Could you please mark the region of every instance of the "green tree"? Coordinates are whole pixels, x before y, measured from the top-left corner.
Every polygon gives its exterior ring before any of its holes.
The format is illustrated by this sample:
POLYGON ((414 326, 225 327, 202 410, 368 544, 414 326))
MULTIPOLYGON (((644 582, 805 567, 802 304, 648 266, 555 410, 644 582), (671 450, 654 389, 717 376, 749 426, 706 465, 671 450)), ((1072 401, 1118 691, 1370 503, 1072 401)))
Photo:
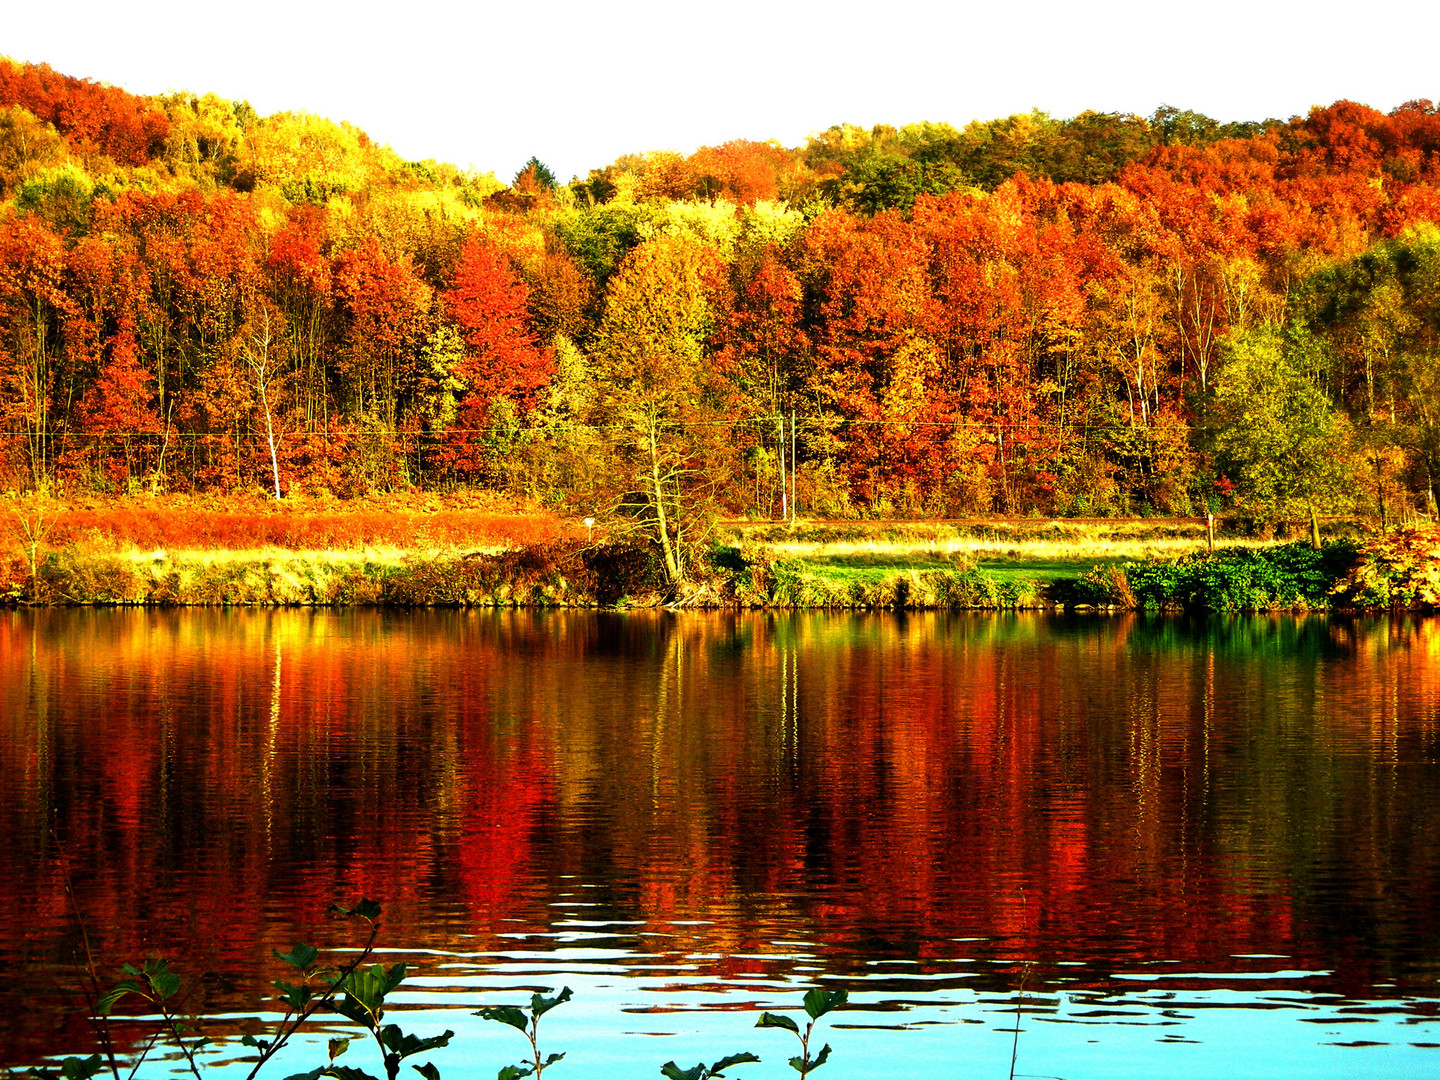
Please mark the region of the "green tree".
POLYGON ((1406 231, 1399 238, 1376 245, 1355 258, 1313 275, 1306 283, 1307 317, 1315 332, 1323 336, 1340 361, 1338 384, 1350 410, 1372 433, 1372 440, 1405 447, 1425 468, 1432 502, 1440 506, 1440 228, 1428 223, 1406 231))
POLYGON ((1310 519, 1312 546, 1319 548, 1318 507, 1333 504, 1346 490, 1345 454, 1348 442, 1348 424, 1312 378, 1306 361, 1312 353, 1314 342, 1294 335, 1288 341, 1276 326, 1265 325, 1231 340, 1228 361, 1216 388, 1213 413, 1216 424, 1214 447, 1218 467, 1236 486, 1238 495, 1265 515, 1292 515, 1303 510, 1310 519))
POLYGON ((652 217, 649 209, 629 203, 608 203, 591 208, 562 215, 556 222, 555 231, 560 243, 576 264, 588 273, 597 287, 602 287, 628 253, 642 241, 641 229, 652 217))
POLYGON ((519 171, 512 182, 512 186, 518 190, 534 192, 554 190, 557 186, 557 179, 549 167, 539 160, 537 156, 532 156, 519 171))
POLYGON ((0 194, 11 193, 32 170, 61 165, 66 157, 66 144, 51 125, 40 120, 22 106, 0 106, 0 194))

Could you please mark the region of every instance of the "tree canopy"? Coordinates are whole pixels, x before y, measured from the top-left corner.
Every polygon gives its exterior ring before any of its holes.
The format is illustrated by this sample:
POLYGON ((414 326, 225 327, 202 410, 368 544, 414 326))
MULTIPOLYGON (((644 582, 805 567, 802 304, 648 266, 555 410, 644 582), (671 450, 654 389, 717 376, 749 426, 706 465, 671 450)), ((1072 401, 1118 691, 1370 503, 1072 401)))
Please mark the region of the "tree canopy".
POLYGON ((563 184, 534 156, 509 183, 434 161, 406 161, 347 122, 292 112, 260 117, 250 105, 199 92, 143 97, 36 65, 0 60, 0 464, 6 487, 58 482, 78 490, 305 490, 349 495, 404 486, 482 484, 565 508, 621 507, 664 544, 710 512, 774 516, 792 487, 808 512, 825 514, 1190 513, 1227 507, 1273 518, 1313 507, 1356 513, 1421 510, 1440 488, 1440 287, 1440 112, 1424 100, 1384 113, 1347 100, 1284 120, 1226 123, 1164 104, 1148 117, 1089 111, 1063 120, 1038 111, 966 124, 834 125, 793 148, 759 138, 627 155, 563 184))

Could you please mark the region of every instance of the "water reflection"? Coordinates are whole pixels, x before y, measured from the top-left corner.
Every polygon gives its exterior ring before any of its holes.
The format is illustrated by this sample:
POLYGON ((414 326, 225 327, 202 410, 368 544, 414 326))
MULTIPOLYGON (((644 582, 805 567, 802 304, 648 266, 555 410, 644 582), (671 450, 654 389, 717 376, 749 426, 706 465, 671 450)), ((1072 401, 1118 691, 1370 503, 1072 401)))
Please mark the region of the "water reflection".
MULTIPOLYGON (((0 997, 15 1024, 0 1037, 0 1065, 86 1044, 68 1001, 81 916, 97 951, 115 963, 161 950, 204 972, 206 1008, 253 1002, 273 974, 270 949, 336 933, 321 917, 329 900, 372 895, 387 906, 385 941, 423 960, 428 976, 413 1006, 471 1005, 494 988, 564 978, 603 997, 631 1028, 677 1014, 711 1032, 735 1004, 768 1007, 822 973, 852 986, 869 1011, 846 1018, 874 1035, 837 1072, 856 1069, 903 1027, 907 1056, 927 1044, 926 1026, 1003 1028, 1026 970, 1028 1042, 1129 1047, 1137 1012, 1151 1039, 1198 1044, 1151 1071, 1183 1075, 1186 1061, 1215 1063, 1207 1009, 1251 1025, 1273 1012, 1320 1011, 1321 1028, 1352 1007, 1367 1026, 1431 1022, 1440 951, 1435 890, 1440 877, 1440 627, 1427 620, 1072 618, 1045 616, 84 611, 0 613, 0 827, 11 840, 0 866, 0 959, 23 973, 0 997), (19 993, 38 994, 39 1006, 17 1011, 19 993)), ((1279 1076, 1297 1050, 1348 1041, 1291 1021, 1279 1076)), ((1440 1040, 1386 1034, 1392 1076, 1409 1067, 1395 1047, 1440 1040)))

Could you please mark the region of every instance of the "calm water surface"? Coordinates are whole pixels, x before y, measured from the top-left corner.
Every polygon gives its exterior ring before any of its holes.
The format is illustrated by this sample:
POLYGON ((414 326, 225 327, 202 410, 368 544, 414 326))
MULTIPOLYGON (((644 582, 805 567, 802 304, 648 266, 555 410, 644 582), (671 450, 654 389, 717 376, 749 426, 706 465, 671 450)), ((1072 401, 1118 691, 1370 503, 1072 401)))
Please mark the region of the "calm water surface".
MULTIPOLYGON (((659 1064, 753 1050, 765 1063, 736 1070, 739 1079, 789 1075, 790 1035, 753 1028, 756 1008, 792 1008, 814 983, 850 989, 852 1003, 826 1030, 832 1080, 892 1075, 1006 1078, 1020 1006, 1017 1074, 1058 1077, 1432 1077, 1440 1074, 1440 621, 920 615, 69 611, 0 613, 0 1067, 91 1049, 94 1038, 77 1005, 83 926, 101 969, 160 953, 192 978, 192 1001, 232 1035, 282 971, 270 952, 303 939, 341 948, 356 938, 323 916, 328 902, 370 896, 383 903, 382 959, 416 964, 403 1022, 420 1034, 459 1033, 434 1059, 446 1077, 491 1077, 525 1046, 516 1032, 470 1018, 474 1008, 569 984, 576 1000, 547 1017, 549 1049, 569 1051, 555 1078, 657 1077, 659 1064)), ((265 1074, 281 1077, 324 1061, 313 1043, 265 1074)), ((349 1064, 379 1070, 359 1047, 349 1064)))

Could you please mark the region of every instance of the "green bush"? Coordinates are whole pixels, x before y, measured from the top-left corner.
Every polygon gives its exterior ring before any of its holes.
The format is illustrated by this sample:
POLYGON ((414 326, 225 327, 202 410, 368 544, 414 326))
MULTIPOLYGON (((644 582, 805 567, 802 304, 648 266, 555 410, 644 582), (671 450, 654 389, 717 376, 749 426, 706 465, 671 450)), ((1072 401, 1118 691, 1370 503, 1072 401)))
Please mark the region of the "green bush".
POLYGON ((1235 549, 1194 555, 1171 561, 1127 565, 1123 570, 1138 607, 1214 611, 1267 610, 1298 608, 1328 609, 1332 587, 1355 561, 1356 549, 1351 541, 1328 542, 1319 552, 1301 542, 1260 549, 1235 549))
POLYGON ((900 570, 877 577, 831 575, 798 559, 777 558, 764 549, 745 546, 736 555, 732 549, 714 563, 728 574, 734 601, 742 606, 809 609, 830 608, 858 610, 1001 609, 1040 605, 1042 601, 1032 582, 996 577, 959 558, 950 569, 900 570))
POLYGON ((64 603, 79 604, 127 604, 143 602, 147 589, 133 567, 112 558, 83 556, 68 548, 47 555, 38 567, 37 599, 57 599, 64 603))

